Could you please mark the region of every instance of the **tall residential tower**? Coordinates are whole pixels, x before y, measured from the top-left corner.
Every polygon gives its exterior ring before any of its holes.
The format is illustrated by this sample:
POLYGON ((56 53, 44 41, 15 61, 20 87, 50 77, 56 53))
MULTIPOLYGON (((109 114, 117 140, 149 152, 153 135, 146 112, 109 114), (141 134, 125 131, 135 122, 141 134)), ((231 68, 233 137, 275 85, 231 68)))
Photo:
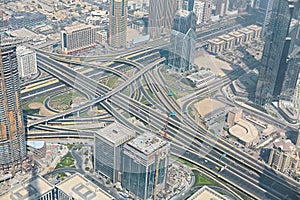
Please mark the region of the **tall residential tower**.
POLYGON ((111 0, 110 9, 110 16, 109 37, 109 43, 112 47, 117 48, 126 48, 127 28, 128 7, 128 1, 126 0, 111 0))
POLYGON ((148 30, 151 38, 154 39, 159 38, 162 34, 166 34, 170 32, 172 25, 173 19, 176 11, 177 3, 176 5, 177 0, 150 0, 149 3, 149 19, 148 30))
POLYGON ((19 78, 16 51, 16 46, 11 44, 1 44, 0 53, 0 121, 0 170, 10 170, 14 176, 15 170, 21 164, 26 155, 25 130, 23 119, 22 104, 20 94, 19 78))

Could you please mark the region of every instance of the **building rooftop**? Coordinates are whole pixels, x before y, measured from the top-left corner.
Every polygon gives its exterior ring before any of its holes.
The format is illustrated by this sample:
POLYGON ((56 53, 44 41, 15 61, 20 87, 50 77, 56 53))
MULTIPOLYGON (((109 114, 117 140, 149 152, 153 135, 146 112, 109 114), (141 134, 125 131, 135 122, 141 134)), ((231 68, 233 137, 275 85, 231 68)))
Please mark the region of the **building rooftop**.
POLYGON ((60 190, 62 191, 66 194, 73 197, 74 199, 79 200, 109 200, 113 199, 113 197, 98 187, 94 184, 88 181, 88 180, 78 173, 76 173, 62 182, 55 186, 60 190))
POLYGON ((22 38, 34 38, 39 37, 39 35, 31 31, 26 28, 21 28, 19 29, 5 32, 9 35, 13 37, 22 38))
POLYGON ((189 198, 187 199, 190 200, 228 200, 228 199, 214 190, 208 187, 208 186, 204 186, 193 195, 189 198))
POLYGON ((234 40, 234 37, 230 36, 232 35, 227 35, 226 34, 219 36, 220 39, 228 41, 229 40, 234 40))
POLYGON ((262 27, 255 25, 254 25, 247 26, 247 29, 256 30, 261 30, 262 28, 262 27))
POLYGON ((227 34, 230 35, 234 37, 240 37, 244 36, 244 34, 238 31, 234 31, 227 34))
POLYGON ((16 186, 10 190, 7 194, 1 197, 0 198, 0 199, 11 200, 20 200, 20 199, 24 200, 28 200, 37 199, 37 197, 50 191, 53 189, 53 186, 41 176, 37 176, 27 182, 21 184, 16 186))
POLYGON ((32 147, 36 149, 40 149, 40 148, 44 147, 45 143, 44 141, 26 141, 26 143, 27 145, 32 147))
POLYGON ((179 12, 177 12, 180 16, 184 16, 185 17, 189 15, 191 13, 189 11, 185 10, 181 10, 183 9, 177 11, 179 12))
POLYGON ((130 129, 127 127, 119 123, 115 122, 101 129, 97 132, 95 133, 95 137, 101 137, 117 146, 123 143, 125 142, 123 141, 127 141, 131 138, 134 138, 136 134, 134 130, 130 129))
POLYGON ((210 40, 208 40, 209 43, 216 44, 221 44, 225 43, 225 41, 218 38, 214 38, 210 40))
POLYGON ((258 139, 259 133, 258 135, 258 131, 255 126, 250 123, 246 121, 241 119, 242 120, 237 121, 235 125, 229 129, 230 134, 242 141, 246 143, 250 143, 254 142, 258 139))
POLYGON ((33 50, 28 48, 24 46, 17 46, 17 47, 16 51, 18 55, 25 55, 34 53, 34 51, 33 50))
POLYGON ((244 33, 246 34, 254 32, 253 31, 253 30, 246 28, 242 28, 238 30, 239 32, 244 33))
POLYGON ((94 26, 83 24, 78 24, 78 25, 66 27, 64 29, 67 33, 71 33, 75 31, 78 31, 84 29, 92 29, 93 27, 94 26))
POLYGON ((295 145, 290 141, 292 140, 288 140, 276 139, 273 144, 275 148, 280 149, 282 151, 295 151, 296 149, 295 145))
POLYGON ((163 140, 151 133, 147 133, 139 136, 136 138, 128 142, 127 144, 132 147, 136 149, 146 155, 148 155, 154 152, 167 144, 167 142, 163 140))

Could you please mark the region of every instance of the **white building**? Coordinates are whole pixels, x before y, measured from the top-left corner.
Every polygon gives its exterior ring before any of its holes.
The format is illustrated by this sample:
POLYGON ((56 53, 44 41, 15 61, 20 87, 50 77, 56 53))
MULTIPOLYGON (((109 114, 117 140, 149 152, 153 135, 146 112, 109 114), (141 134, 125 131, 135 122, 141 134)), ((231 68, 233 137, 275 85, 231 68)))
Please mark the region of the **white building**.
POLYGON ((194 8, 193 10, 197 17, 197 24, 201 24, 203 22, 204 8, 205 3, 202 1, 197 0, 197 1, 194 2, 194 8))
POLYGON ((61 32, 62 48, 62 52, 67 54, 83 50, 92 47, 96 45, 95 41, 96 31, 95 27, 91 26, 92 25, 79 24, 81 25, 67 27, 61 32))
POLYGON ((24 46, 18 46, 16 51, 17 55, 18 65, 19 76, 22 78, 24 78, 33 75, 37 73, 37 64, 36 53, 34 50, 27 48, 24 46))

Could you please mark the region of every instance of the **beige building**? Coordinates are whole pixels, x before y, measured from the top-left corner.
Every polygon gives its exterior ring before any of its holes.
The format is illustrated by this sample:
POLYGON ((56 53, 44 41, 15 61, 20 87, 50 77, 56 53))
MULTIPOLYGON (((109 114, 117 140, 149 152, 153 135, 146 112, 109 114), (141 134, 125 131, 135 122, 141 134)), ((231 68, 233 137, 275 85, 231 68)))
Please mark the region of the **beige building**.
POLYGON ((10 189, 10 191, 3 196, 0 196, 0 199, 7 200, 31 200, 35 199, 42 200, 53 200, 55 199, 54 194, 54 186, 53 186, 46 180, 42 177, 40 176, 36 176, 21 184, 19 184, 14 187, 10 189))
POLYGON ((109 43, 112 47, 117 48, 126 48, 127 29, 128 5, 128 1, 126 0, 111 0, 110 6, 110 10, 109 35, 109 43))
POLYGON ((299 150, 300 148, 300 128, 298 131, 298 135, 296 143, 296 146, 299 150))
POLYGON ((104 30, 99 30, 101 31, 97 31, 96 34, 96 42, 103 45, 107 42, 108 36, 107 32, 104 30))
POLYGON ((243 111, 242 109, 235 109, 237 108, 230 110, 228 113, 227 122, 229 126, 230 129, 235 123, 241 119, 242 119, 243 111))
POLYGON ((253 31, 253 39, 256 39, 261 37, 262 27, 255 25, 251 25, 247 27, 249 29, 253 31))
POLYGON ((95 40, 96 31, 95 27, 94 27, 90 25, 80 24, 80 25, 65 27, 65 28, 61 33, 62 52, 66 54, 72 53, 83 50, 89 48, 90 48, 96 45, 95 40))
POLYGON ((231 33, 227 34, 235 38, 235 46, 241 45, 244 44, 244 39, 245 35, 244 34, 237 31, 232 31, 234 32, 229 32, 231 33))
POLYGON ((56 185, 57 191, 57 199, 62 200, 76 199, 77 200, 87 200, 85 199, 94 200, 109 200, 114 199, 111 195, 101 189, 93 183, 89 181, 82 175, 78 173, 75 174, 56 185))
POLYGON ((244 43, 251 42, 253 39, 253 33, 254 31, 250 29, 246 28, 243 28, 238 30, 239 32, 244 34, 245 35, 244 39, 244 43))
POLYGON ((295 172, 299 170, 299 154, 296 150, 295 146, 290 140, 286 140, 276 139, 271 150, 269 157, 268 164, 273 168, 283 173, 286 173, 295 172))
POLYGON ((231 49, 235 46, 235 38, 229 35, 225 34, 220 36, 217 38, 224 40, 225 42, 224 46, 224 50, 231 49))
POLYGON ((230 135, 231 135, 237 139, 239 143, 248 147, 248 146, 252 146, 258 143, 259 139, 259 136, 258 131, 255 126, 248 122, 242 119, 241 119, 237 121, 236 121, 234 126, 232 126, 229 130, 230 135))
POLYGON ((207 186, 204 186, 200 189, 190 197, 186 200, 229 200, 229 199, 212 189, 207 186))
POLYGON ((212 52, 213 53, 218 53, 224 50, 225 41, 218 38, 213 38, 215 39, 208 40, 208 51, 212 52))

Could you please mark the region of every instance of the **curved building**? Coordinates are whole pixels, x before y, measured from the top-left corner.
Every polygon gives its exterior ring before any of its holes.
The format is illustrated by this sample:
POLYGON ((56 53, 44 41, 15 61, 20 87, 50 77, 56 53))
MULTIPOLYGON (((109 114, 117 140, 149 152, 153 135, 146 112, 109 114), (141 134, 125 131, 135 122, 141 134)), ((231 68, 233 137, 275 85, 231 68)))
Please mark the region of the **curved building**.
POLYGON ((17 61, 16 52, 16 47, 11 44, 1 44, 0 55, 0 170, 6 170, 11 169, 13 175, 16 168, 21 165, 22 161, 26 155, 25 128, 23 122, 23 117, 21 100, 20 95, 19 78, 17 61))

